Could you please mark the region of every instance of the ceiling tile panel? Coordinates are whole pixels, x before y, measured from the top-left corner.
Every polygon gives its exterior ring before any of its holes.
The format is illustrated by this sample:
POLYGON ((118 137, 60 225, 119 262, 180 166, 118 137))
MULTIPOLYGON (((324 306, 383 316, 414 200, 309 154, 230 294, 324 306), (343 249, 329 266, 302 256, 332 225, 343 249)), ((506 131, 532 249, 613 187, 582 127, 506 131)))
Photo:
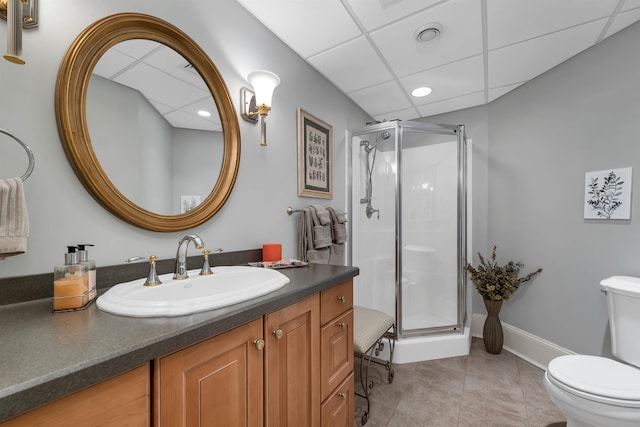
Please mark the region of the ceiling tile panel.
POLYGON ((631 10, 631 9, 640 8, 640 0, 625 0, 625 1, 622 8, 621 7, 621 12, 625 12, 631 10))
POLYGON ((113 49, 110 49, 102 56, 94 68, 93 73, 105 78, 108 79, 115 75, 123 69, 129 66, 135 62, 135 59, 113 49))
POLYGON ((192 116, 180 110, 175 111, 165 115, 165 117, 173 127, 182 128, 187 128, 191 129, 211 131, 220 130, 214 123, 203 118, 197 117, 192 116))
POLYGON ((206 84, 202 78, 186 59, 181 55, 172 49, 162 45, 162 48, 156 50, 150 55, 144 59, 145 63, 188 83, 208 92, 206 84))
POLYGON ((349 92, 392 80, 393 77, 367 40, 363 36, 357 39, 309 58, 310 63, 344 92, 349 92))
POLYGON ((395 23, 377 31, 371 33, 372 39, 397 76, 401 77, 463 58, 476 55, 482 52, 482 31, 480 1, 453 0, 395 23), (439 37, 428 43, 418 43, 415 39, 416 30, 423 25, 435 22, 442 25, 442 31, 439 37))
POLYGON ((395 111, 413 107, 396 81, 392 81, 364 89, 352 92, 348 94, 359 106, 372 115, 381 114, 390 111, 395 111))
POLYGON ((370 31, 392 22, 424 10, 442 1, 443 0, 346 0, 357 16, 359 20, 366 30, 370 31))
POLYGON ((207 93, 191 85, 174 78, 165 73, 158 70, 143 63, 140 63, 120 74, 114 81, 135 88, 139 91, 147 98, 177 108, 203 98, 207 93))
MULTIPOLYGON (((488 0, 487 5, 488 49, 491 50, 560 30, 604 17, 608 18, 615 10, 619 0, 488 0)), ((596 40, 590 40, 591 44, 596 40)))
POLYGON ((477 55, 477 56, 419 73, 400 79, 401 83, 408 95, 415 87, 426 86, 431 87, 433 91, 430 95, 419 98, 413 98, 413 102, 417 105, 432 103, 438 101, 484 90, 483 55, 477 55))
POLYGON ((140 59, 154 50, 162 46, 164 46, 154 41, 143 39, 131 39, 118 43, 112 48, 127 55, 137 59, 140 59))
POLYGON ((300 55, 305 58, 337 45, 362 34, 358 27, 345 8, 339 0, 238 0, 247 10, 259 18, 262 23, 300 55))
POLYGON ((386 120, 410 120, 418 118, 417 110, 414 108, 405 109, 396 111, 391 111, 379 114, 373 116, 375 120, 381 121, 386 120))
POLYGON ((608 37, 613 34, 640 20, 640 8, 634 9, 627 12, 621 13, 617 15, 613 22, 606 32, 605 37, 608 37))
POLYGON ((495 88, 529 80, 552 68, 592 45, 600 34, 607 20, 598 21, 572 28, 489 52, 488 71, 489 88, 495 88))
POLYGON ((484 104, 485 102, 484 92, 480 92, 466 95, 454 98, 419 106, 418 109, 420 113, 420 117, 426 117, 434 115, 462 109, 484 104))

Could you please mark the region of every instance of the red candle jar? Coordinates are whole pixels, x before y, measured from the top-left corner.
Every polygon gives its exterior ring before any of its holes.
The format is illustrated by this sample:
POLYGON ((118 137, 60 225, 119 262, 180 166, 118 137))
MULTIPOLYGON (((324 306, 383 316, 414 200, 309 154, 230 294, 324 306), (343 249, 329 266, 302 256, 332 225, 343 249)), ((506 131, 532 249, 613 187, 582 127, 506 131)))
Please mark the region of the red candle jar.
POLYGON ((268 243, 263 245, 262 252, 263 260, 264 262, 273 261, 278 261, 282 259, 282 245, 278 243, 268 243))

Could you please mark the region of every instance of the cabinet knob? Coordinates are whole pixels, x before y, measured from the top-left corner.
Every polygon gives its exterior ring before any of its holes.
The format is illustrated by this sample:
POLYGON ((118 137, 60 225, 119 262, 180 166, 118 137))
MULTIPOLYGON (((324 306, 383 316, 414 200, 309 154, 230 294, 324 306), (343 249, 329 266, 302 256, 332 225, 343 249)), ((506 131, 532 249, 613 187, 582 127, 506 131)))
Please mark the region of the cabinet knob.
POLYGON ((338 326, 342 329, 345 329, 347 325, 348 324, 344 322, 340 322, 339 324, 338 322, 338 326))
POLYGON ((344 296, 340 296, 336 299, 341 303, 345 303, 346 301, 346 297, 344 296))
POLYGON ((273 334, 276 339, 281 339, 283 337, 284 333, 282 329, 277 329, 273 331, 273 334))
POLYGON ((338 395, 342 400, 345 400, 346 398, 346 392, 339 392, 338 395))
POLYGON ((257 339, 253 342, 256 349, 259 351, 263 350, 265 343, 264 339, 260 338, 261 339, 257 339))

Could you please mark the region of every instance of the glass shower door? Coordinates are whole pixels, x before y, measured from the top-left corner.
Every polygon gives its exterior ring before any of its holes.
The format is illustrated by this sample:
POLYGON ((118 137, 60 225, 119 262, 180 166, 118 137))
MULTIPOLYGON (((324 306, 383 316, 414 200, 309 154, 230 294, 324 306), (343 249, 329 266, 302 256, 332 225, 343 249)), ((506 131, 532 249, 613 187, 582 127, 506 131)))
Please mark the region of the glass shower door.
POLYGON ((458 268, 459 264, 458 165, 458 142, 455 136, 435 134, 404 127, 402 134, 402 146, 400 156, 401 232, 399 292, 400 310, 399 328, 401 335, 408 336, 436 330, 454 330, 458 327, 459 305, 458 268))

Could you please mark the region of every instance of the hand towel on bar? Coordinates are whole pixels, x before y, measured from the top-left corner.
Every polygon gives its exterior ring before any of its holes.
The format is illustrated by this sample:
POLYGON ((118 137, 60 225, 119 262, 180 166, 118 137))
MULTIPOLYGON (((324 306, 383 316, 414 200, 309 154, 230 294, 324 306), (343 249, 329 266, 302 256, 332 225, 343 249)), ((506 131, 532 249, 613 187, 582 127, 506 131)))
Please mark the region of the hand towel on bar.
MULTIPOLYGON (((311 205, 309 210, 313 224, 313 247, 316 249, 320 249, 325 248, 331 246, 332 242, 331 231, 331 223, 330 221, 323 225, 317 214, 318 213, 314 205, 311 205)), ((322 208, 327 214, 328 216, 328 212, 326 209, 322 208)))
POLYGON ((27 240, 29 233, 29 229, 27 208, 23 188, 23 183, 21 178, 14 178, 0 180, 0 260, 6 257, 24 253, 27 249, 27 240))
POLYGON ((329 224, 331 220, 330 215, 327 209, 324 207, 320 205, 312 204, 314 205, 310 205, 315 211, 321 225, 327 225, 329 224))
POLYGON ((332 239, 335 244, 343 244, 347 241, 346 218, 345 213, 330 207, 326 209, 329 211, 332 221, 332 239))
POLYGON ((329 253, 328 264, 337 265, 345 265, 345 244, 333 244, 329 249, 329 253))
POLYGON ((310 225, 311 221, 310 213, 308 208, 303 208, 300 217, 300 222, 298 236, 298 258, 302 261, 307 261, 307 252, 309 245, 312 245, 312 239, 310 239, 311 233, 310 225))
POLYGON ((315 213, 315 210, 311 207, 307 207, 303 209, 299 233, 299 251, 300 259, 312 263, 318 263, 327 264, 330 257, 329 248, 325 247, 317 249, 314 248, 314 223, 312 217, 315 213))

